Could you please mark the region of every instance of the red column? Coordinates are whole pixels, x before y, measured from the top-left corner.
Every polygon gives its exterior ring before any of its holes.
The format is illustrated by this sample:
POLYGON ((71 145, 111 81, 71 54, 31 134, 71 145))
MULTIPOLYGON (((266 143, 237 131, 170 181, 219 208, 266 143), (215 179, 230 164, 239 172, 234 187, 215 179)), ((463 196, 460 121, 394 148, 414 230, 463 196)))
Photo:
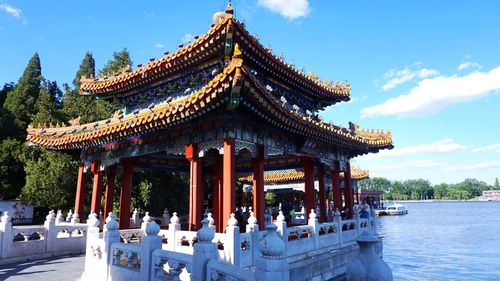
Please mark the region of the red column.
POLYGON ((215 221, 216 231, 218 232, 220 231, 219 218, 220 206, 219 208, 220 200, 220 177, 219 166, 220 164, 219 157, 217 154, 215 162, 213 166, 213 190, 214 194, 213 199, 213 217, 215 221))
POLYGON ((223 155, 219 155, 218 158, 218 163, 219 181, 218 212, 218 216, 216 219, 216 223, 218 226, 218 231, 223 232, 227 220, 223 219, 223 200, 224 196, 223 191, 223 184, 224 180, 223 179, 224 175, 223 166, 223 155))
POLYGON ((346 164, 346 169, 344 172, 344 185, 345 185, 344 189, 344 193, 346 204, 346 205, 349 209, 348 216, 348 218, 352 218, 353 216, 354 197, 353 195, 351 177, 350 163, 348 161, 346 164))
POLYGON ((327 201, 328 202, 326 195, 325 189, 324 168, 323 164, 321 164, 318 169, 318 173, 319 191, 320 216, 321 222, 325 222, 326 220, 327 201))
POLYGON ((131 204, 131 195, 133 172, 133 159, 125 159, 123 165, 122 186, 120 195, 119 218, 119 229, 126 229, 130 228, 131 204))
POLYGON ((334 163, 334 167, 333 167, 331 176, 332 178, 332 189, 333 195, 334 207, 335 209, 339 209, 339 211, 342 211, 342 206, 343 204, 342 199, 342 195, 340 189, 340 175, 339 177, 340 171, 340 165, 338 160, 335 160, 334 163))
POLYGON ((254 160, 253 167, 253 188, 252 192, 253 198, 253 211, 257 219, 257 223, 258 223, 261 230, 265 228, 265 206, 264 183, 264 149, 263 145, 257 145, 257 156, 254 160))
POLYGON ((74 209, 76 214, 77 212, 81 220, 82 218, 83 220, 84 203, 85 199, 86 183, 86 177, 84 171, 84 164, 82 161, 79 165, 78 172, 77 187, 75 199, 75 205, 74 209))
POLYGON ((186 157, 190 163, 190 198, 189 221, 189 230, 192 231, 197 230, 201 226, 203 202, 203 195, 202 184, 201 161, 198 155, 198 149, 196 144, 191 144, 186 146, 186 157))
POLYGON ((316 209, 316 206, 314 192, 314 183, 313 170, 312 159, 307 157, 303 157, 304 167, 304 177, 305 191, 304 189, 305 195, 305 202, 306 218, 309 213, 310 213, 311 209, 316 209))
POLYGON ((221 222, 225 230, 226 223, 229 218, 231 213, 235 212, 235 188, 236 184, 235 165, 235 140, 231 138, 232 139, 225 139, 224 142, 223 169, 223 197, 222 222, 221 222))
POLYGON ((103 219, 106 219, 109 213, 113 211, 114 192, 115 186, 116 169, 116 165, 112 166, 107 169, 106 185, 105 200, 105 204, 104 208, 103 219))
POLYGON ((91 212, 97 213, 98 215, 101 207, 102 188, 103 176, 103 171, 100 171, 100 165, 99 161, 94 161, 91 165, 91 171, 93 174, 93 188, 92 195, 91 208, 91 212))

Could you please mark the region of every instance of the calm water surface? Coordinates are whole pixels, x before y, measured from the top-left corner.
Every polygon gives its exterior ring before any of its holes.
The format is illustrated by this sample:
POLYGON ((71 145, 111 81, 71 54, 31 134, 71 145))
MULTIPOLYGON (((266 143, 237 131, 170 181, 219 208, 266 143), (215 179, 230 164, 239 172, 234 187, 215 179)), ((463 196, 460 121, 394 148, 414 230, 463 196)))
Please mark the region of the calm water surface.
POLYGON ((380 217, 379 224, 379 232, 384 241, 384 259, 392 269, 395 280, 500 280, 500 202, 431 202, 427 203, 404 203, 410 213, 404 216, 380 217))

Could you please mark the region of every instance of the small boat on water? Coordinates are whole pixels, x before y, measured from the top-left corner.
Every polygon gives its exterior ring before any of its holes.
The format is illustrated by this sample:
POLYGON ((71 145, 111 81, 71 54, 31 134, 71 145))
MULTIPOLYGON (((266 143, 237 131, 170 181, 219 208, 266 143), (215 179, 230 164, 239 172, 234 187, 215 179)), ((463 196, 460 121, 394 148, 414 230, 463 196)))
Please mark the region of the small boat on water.
POLYGON ((407 209, 404 205, 396 203, 390 206, 388 206, 384 209, 380 210, 375 210, 375 214, 379 216, 386 215, 404 215, 408 214, 408 210, 407 209))

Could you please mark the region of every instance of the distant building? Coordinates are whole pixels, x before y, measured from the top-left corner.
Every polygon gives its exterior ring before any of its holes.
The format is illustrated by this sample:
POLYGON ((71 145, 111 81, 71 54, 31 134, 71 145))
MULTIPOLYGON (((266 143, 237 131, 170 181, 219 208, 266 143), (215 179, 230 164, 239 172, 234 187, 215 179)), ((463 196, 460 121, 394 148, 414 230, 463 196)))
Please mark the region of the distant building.
POLYGON ((496 200, 500 201, 500 190, 486 190, 482 192, 482 197, 486 198, 487 199, 496 200))

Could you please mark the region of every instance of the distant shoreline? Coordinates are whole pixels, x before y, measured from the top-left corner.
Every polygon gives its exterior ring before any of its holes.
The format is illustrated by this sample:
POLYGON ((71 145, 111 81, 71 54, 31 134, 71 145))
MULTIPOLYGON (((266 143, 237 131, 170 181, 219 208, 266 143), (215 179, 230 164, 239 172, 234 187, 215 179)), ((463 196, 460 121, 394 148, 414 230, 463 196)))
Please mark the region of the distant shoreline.
POLYGON ((431 199, 427 200, 397 200, 383 201, 384 204, 389 203, 423 203, 442 202, 500 202, 500 200, 481 200, 477 199, 457 200, 452 200, 434 199, 431 199))

